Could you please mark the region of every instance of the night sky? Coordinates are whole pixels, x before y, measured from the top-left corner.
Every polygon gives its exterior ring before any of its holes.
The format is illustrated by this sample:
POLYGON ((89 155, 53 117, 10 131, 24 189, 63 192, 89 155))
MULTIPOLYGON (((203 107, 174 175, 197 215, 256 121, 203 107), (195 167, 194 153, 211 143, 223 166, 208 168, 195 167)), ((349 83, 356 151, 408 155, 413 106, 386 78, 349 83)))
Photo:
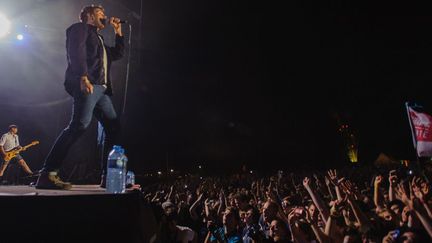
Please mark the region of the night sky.
POLYGON ((381 151, 397 159, 413 159, 414 155, 404 105, 404 101, 416 101, 428 107, 430 103, 427 87, 430 76, 430 17, 411 15, 409 6, 363 5, 348 4, 335 6, 313 3, 298 2, 282 6, 246 1, 191 2, 186 6, 182 3, 174 4, 161 1, 145 7, 141 78, 138 104, 143 104, 141 113, 132 115, 135 124, 141 124, 139 135, 154 153, 167 154, 174 161, 203 161, 220 162, 214 167, 238 165, 242 163, 251 163, 259 167, 326 167, 347 164, 342 141, 337 132, 337 116, 350 125, 358 138, 360 162, 371 163, 381 151))
MULTIPOLYGON (((244 163, 254 168, 325 168, 347 164, 343 142, 338 133, 337 117, 351 126, 358 140, 360 163, 372 163, 379 153, 383 152, 397 159, 413 159, 414 155, 404 101, 417 101, 429 109, 432 105, 428 83, 431 78, 431 40, 430 29, 432 18, 409 6, 352 2, 336 5, 319 2, 290 1, 283 6, 278 3, 250 1, 194 1, 143 0, 141 23, 129 13, 140 14, 140 1, 102 1, 109 15, 116 15, 117 5, 125 6, 118 15, 129 19, 133 27, 131 66, 126 112, 122 117, 124 128, 123 142, 129 154, 131 167, 140 172, 171 168, 189 170, 202 163, 207 168, 236 170, 244 163)), ((126 58, 113 67, 117 92, 114 101, 118 110, 122 107, 126 58)), ((61 128, 60 127, 47 135, 49 145, 61 128)), ((69 115, 65 113, 59 118, 65 126, 69 115)), ((53 93, 62 93, 60 81, 59 85, 53 93)), ((31 131, 30 125, 25 125, 27 134, 31 131)), ((43 5, 51 1, 40 1, 43 5)))

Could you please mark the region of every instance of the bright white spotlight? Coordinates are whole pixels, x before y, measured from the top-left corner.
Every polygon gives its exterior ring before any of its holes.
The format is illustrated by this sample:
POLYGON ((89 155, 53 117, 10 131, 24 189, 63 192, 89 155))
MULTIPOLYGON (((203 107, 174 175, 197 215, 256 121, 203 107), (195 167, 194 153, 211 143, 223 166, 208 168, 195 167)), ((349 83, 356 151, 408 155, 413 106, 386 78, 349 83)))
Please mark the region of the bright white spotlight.
POLYGON ((24 36, 21 34, 19 34, 16 36, 17 40, 21 40, 20 41, 24 39, 24 36))
POLYGON ((2 38, 9 34, 10 28, 10 22, 7 17, 0 13, 0 38, 2 38))

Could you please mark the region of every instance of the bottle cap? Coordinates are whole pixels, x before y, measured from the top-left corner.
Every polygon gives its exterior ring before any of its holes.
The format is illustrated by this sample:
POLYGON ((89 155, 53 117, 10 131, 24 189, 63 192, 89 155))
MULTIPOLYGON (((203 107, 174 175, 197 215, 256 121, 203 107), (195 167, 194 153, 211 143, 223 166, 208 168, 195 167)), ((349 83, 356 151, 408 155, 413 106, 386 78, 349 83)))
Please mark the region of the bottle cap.
POLYGON ((121 148, 122 150, 121 146, 117 145, 114 145, 113 148, 113 150, 117 151, 115 152, 120 152, 121 148))

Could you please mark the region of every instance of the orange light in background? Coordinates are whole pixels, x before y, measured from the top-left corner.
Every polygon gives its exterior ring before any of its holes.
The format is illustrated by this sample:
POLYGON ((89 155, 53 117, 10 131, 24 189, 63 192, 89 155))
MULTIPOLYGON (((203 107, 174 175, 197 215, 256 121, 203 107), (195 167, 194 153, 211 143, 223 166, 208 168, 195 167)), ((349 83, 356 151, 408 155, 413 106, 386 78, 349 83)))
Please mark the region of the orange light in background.
POLYGON ((357 149, 353 146, 352 147, 348 149, 347 154, 350 161, 350 162, 355 163, 359 162, 358 161, 358 153, 357 149))
POLYGON ((357 163, 358 161, 358 150, 357 141, 354 135, 347 124, 342 124, 339 129, 339 133, 340 132, 343 139, 344 139, 347 156, 351 163, 357 163))

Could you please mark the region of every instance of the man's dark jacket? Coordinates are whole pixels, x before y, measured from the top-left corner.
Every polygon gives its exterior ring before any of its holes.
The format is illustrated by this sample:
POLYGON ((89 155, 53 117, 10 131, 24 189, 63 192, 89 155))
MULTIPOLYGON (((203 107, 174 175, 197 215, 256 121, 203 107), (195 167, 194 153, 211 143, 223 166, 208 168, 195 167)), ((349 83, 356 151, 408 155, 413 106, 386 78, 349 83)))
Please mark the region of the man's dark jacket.
MULTIPOLYGON (((91 25, 82 23, 77 23, 70 26, 66 31, 66 45, 68 65, 65 76, 65 88, 68 93, 73 96, 74 93, 80 89, 80 78, 86 74, 92 84, 103 84, 105 79, 103 67, 103 47, 98 35, 97 28, 91 25)), ((116 35, 115 46, 111 47, 105 46, 107 54, 108 65, 107 86, 106 94, 112 95, 112 88, 110 74, 111 63, 123 57, 124 51, 124 39, 122 36, 116 35)))

